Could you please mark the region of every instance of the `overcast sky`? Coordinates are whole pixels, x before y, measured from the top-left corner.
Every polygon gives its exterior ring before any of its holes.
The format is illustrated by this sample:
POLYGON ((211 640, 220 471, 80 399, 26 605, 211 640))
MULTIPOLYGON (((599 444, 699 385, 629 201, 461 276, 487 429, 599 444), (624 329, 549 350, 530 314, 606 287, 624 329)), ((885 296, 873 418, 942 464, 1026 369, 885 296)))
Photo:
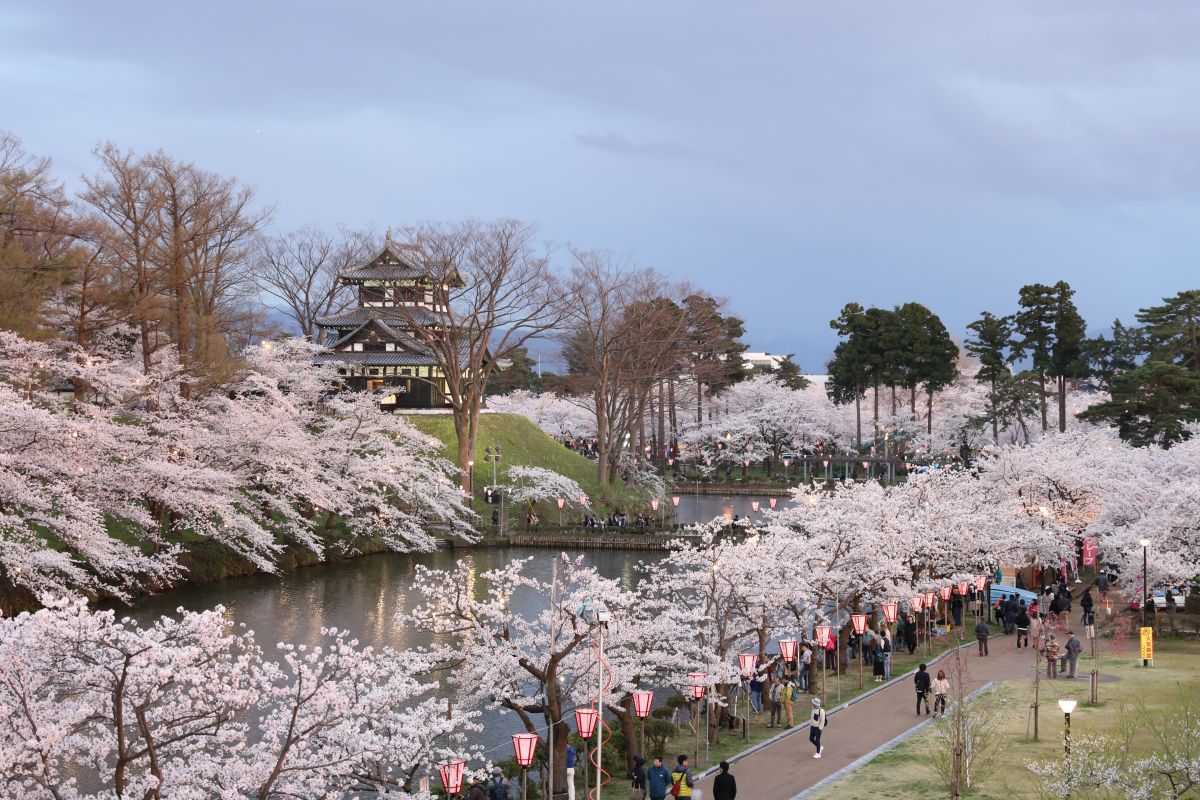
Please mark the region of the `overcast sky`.
POLYGON ((140 151, 158 148, 255 185, 281 230, 306 223, 399 226, 422 220, 510 216, 537 222, 546 240, 614 251, 707 288, 746 320, 751 349, 795 353, 804 370, 819 371, 835 343, 827 323, 847 301, 886 306, 917 300, 933 308, 956 336, 982 309, 1008 313, 1022 283, 1068 280, 1095 331, 1167 294, 1200 285, 1200 3, 1112 0, 1013 2, 738 2, 465 0, 297 2, 7 2, 0 6, 0 121, 72 183, 94 167, 89 151, 102 139, 140 151))

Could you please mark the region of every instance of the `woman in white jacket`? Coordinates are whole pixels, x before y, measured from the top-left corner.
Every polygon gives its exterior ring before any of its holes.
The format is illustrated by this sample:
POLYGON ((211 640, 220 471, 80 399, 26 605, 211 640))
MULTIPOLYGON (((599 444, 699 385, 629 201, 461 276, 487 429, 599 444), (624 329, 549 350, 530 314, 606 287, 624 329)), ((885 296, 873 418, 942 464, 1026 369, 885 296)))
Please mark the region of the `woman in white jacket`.
POLYGON ((933 711, 933 717, 938 718, 939 710, 944 718, 947 704, 947 697, 950 690, 950 684, 943 669, 939 670, 936 677, 933 681, 931 686, 931 690, 934 695, 935 699, 933 711))

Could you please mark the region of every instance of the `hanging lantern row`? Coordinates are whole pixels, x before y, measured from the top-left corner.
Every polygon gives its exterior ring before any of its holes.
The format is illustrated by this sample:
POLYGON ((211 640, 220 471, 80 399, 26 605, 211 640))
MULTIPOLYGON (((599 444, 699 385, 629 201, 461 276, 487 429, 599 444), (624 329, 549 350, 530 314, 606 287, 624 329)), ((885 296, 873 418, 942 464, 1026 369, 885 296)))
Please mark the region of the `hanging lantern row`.
POLYGON ((707 674, 703 672, 691 672, 688 675, 692 698, 698 700, 704 697, 706 692, 706 686, 707 674))
POLYGON ((785 662, 794 662, 796 659, 798 642, 793 639, 783 639, 778 642, 781 656, 785 662))
POLYGON ((924 600, 921 595, 916 595, 910 601, 911 610, 915 613, 919 613, 923 610, 924 600))
POLYGON ((886 621, 890 624, 895 623, 898 617, 899 602, 895 601, 887 601, 882 604, 883 611, 886 621))
POLYGON ((748 654, 739 654, 738 659, 741 672, 743 676, 748 676, 753 673, 757 665, 758 655, 753 652, 748 654))
POLYGON ((860 613, 851 614, 851 619, 856 635, 862 636, 866 630, 867 624, 867 615, 860 613))
POLYGON ((592 737, 600 713, 595 708, 587 707, 582 707, 575 710, 576 723, 579 735, 584 739, 588 739, 592 737))
POLYGON ((458 794, 461 790, 466 762, 463 758, 439 763, 438 770, 443 787, 448 795, 458 794))
POLYGON ((947 602, 950 600, 953 590, 951 586, 948 585, 941 588, 939 592, 942 600, 947 602))
POLYGON ((820 647, 825 648, 829 643, 832 632, 832 627, 828 625, 822 625, 815 628, 815 634, 817 642, 820 647))
POLYGON ((957 587, 958 593, 961 597, 966 597, 968 592, 969 584, 968 580, 959 582, 957 587))

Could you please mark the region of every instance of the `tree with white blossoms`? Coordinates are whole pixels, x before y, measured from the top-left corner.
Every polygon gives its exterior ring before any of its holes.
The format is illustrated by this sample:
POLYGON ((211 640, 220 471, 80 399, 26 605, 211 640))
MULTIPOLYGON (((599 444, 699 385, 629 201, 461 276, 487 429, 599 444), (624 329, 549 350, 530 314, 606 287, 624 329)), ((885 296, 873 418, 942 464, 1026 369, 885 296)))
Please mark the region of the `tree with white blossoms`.
POLYGON ((522 465, 514 465, 508 469, 508 476, 511 483, 508 494, 514 503, 527 503, 532 504, 562 498, 566 500, 575 500, 584 494, 580 485, 572 479, 551 470, 539 467, 522 465))
POLYGON ((595 651, 600 625, 583 614, 584 604, 604 605, 611 614, 606 633, 606 656, 610 664, 608 708, 620 705, 632 686, 658 671, 675 668, 678 675, 686 671, 672 649, 685 635, 652 613, 655 608, 635 591, 624 589, 618 580, 603 578, 580 558, 556 558, 553 578, 547 580, 532 575, 530 559, 516 560, 503 567, 477 574, 470 560, 460 560, 453 570, 432 570, 418 565, 411 590, 421 601, 397 621, 438 635, 443 644, 436 652, 448 666, 451 683, 479 701, 514 712, 526 730, 544 737, 553 726, 555 794, 565 790, 565 758, 570 716, 574 705, 587 705, 596 695, 597 672, 595 651), (544 606, 529 617, 513 613, 511 601, 516 593, 543 600, 544 606))
POLYGON ((321 646, 280 645, 281 662, 266 660, 251 631, 235 628, 221 607, 163 618, 143 628, 108 611, 90 611, 84 601, 45 599, 46 609, 0 621, 0 771, 6 796, 83 800, 105 798, 318 797, 375 794, 410 798, 415 774, 447 755, 469 752, 464 735, 480 729, 471 710, 449 717, 445 701, 433 697, 437 684, 419 680, 434 664, 429 654, 360 647, 342 631, 324 630, 321 646))
POLYGON ((596 432, 595 413, 587 406, 585 398, 573 398, 569 400, 553 393, 537 393, 526 390, 516 390, 507 394, 489 398, 488 405, 492 412, 518 414, 527 418, 548 435, 562 439, 585 438, 594 436, 596 432))
POLYGON ((359 537, 372 536, 395 549, 431 549, 428 520, 439 519, 469 536, 465 523, 468 513, 451 478, 452 468, 436 454, 436 444, 395 416, 382 413, 368 395, 346 393, 329 396, 337 377, 334 368, 311 365, 312 346, 298 340, 252 350, 224 390, 184 400, 177 387, 181 374, 164 351, 149 374, 140 374, 135 359, 107 360, 67 346, 52 347, 0 333, 0 582, 36 593, 79 590, 128 596, 138 585, 162 586, 179 578, 179 542, 198 536, 217 541, 262 570, 273 571, 277 555, 290 543, 323 555, 327 549, 351 550, 359 537), (71 381, 89 386, 88 398, 62 402, 54 396, 55 388, 71 381))

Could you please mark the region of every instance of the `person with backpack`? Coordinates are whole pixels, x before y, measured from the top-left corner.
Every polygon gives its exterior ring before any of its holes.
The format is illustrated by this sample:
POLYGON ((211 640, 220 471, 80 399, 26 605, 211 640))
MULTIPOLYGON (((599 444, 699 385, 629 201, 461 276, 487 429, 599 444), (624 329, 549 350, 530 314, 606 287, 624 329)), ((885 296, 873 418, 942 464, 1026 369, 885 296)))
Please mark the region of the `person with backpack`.
POLYGON ((781 701, 786 721, 785 729, 791 729, 794 725, 794 702, 796 698, 796 686, 790 678, 786 678, 781 689, 781 701))
POLYGON ((988 642, 990 630, 988 625, 981 617, 975 626, 975 630, 978 646, 979 655, 982 657, 988 656, 989 652, 988 647, 988 642))
POLYGON ((1024 647, 1029 648, 1029 629, 1031 624, 1031 620, 1022 600, 1015 620, 1017 636, 1016 643, 1017 650, 1021 648, 1024 641, 1024 647))
POLYGON ((647 792, 650 800, 664 800, 672 785, 671 772, 664 766, 662 755, 656 755, 653 760, 653 764, 646 772, 646 782, 647 792))
POLYGON ((941 716, 944 718, 946 711, 948 694, 950 690, 950 684, 943 669, 938 671, 937 677, 933 680, 931 688, 935 698, 933 710, 933 718, 937 718, 940 710, 941 716))
POLYGON ((729 773, 729 764, 725 761, 721 761, 719 765, 719 774, 714 778, 713 789, 713 800, 735 800, 737 791, 735 777, 729 773))
POLYGON ((813 707, 812 716, 810 722, 810 732, 809 736, 810 742, 817 748, 812 758, 821 758, 823 754, 822 733, 828 724, 826 712, 821 703, 820 698, 813 698, 811 702, 813 707))
POLYGON ((647 794, 646 787, 646 771, 644 765, 645 761, 643 756, 639 754, 635 756, 634 767, 630 772, 631 788, 629 796, 629 800, 645 800, 647 794))
POLYGON ((778 727, 781 723, 782 701, 782 694, 783 686, 781 680, 776 677, 772 677, 768 697, 770 708, 770 714, 768 728, 778 727))
POLYGON ((688 757, 685 753, 677 756, 677 765, 673 770, 671 774, 672 786, 669 794, 676 798, 691 798, 694 785, 694 779, 688 764, 688 757))
POLYGON ((508 800, 509 788, 502 771, 500 767, 494 767, 492 771, 492 776, 487 785, 487 792, 489 800, 508 800))
POLYGON ((916 707, 916 715, 920 717, 922 704, 925 706, 925 714, 930 715, 930 707, 928 701, 928 696, 931 686, 931 677, 927 670, 927 665, 923 663, 919 665, 918 671, 914 676, 914 682, 917 696, 916 707))
POLYGON ((755 714, 761 714, 763 709, 763 693, 764 683, 762 674, 756 670, 749 682, 750 698, 750 704, 755 714))
POLYGON ((1105 572, 1101 571, 1096 579, 1096 583, 1099 595, 1102 600, 1107 599, 1107 593, 1109 581, 1108 576, 1105 572))
POLYGON ((1068 631, 1068 639, 1064 647, 1060 662, 1059 669, 1060 674, 1067 671, 1067 666, 1069 663, 1070 667, 1068 678, 1075 678, 1076 673, 1077 661, 1082 648, 1079 640, 1072 631, 1068 631))

